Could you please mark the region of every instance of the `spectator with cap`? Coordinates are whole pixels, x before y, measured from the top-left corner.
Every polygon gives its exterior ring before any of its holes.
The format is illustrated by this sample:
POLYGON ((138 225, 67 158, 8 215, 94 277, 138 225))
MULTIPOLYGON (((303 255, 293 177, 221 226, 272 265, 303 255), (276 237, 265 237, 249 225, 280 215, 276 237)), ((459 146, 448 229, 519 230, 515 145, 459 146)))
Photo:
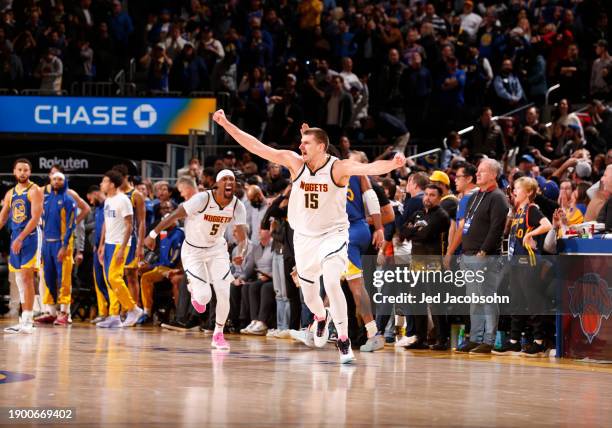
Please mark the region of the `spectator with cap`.
MULTIPOLYGON (((436 169, 429 178, 430 183, 439 187, 441 191, 440 207, 445 210, 449 217, 449 218, 454 219, 457 213, 458 201, 457 197, 450 192, 450 177, 444 172, 436 169)), ((447 237, 445 234, 445 241, 447 237)))
POLYGON ((595 44, 595 50, 597 57, 592 66, 590 85, 590 93, 592 97, 604 99, 609 99, 612 79, 612 58, 609 53, 607 40, 601 39, 595 44))

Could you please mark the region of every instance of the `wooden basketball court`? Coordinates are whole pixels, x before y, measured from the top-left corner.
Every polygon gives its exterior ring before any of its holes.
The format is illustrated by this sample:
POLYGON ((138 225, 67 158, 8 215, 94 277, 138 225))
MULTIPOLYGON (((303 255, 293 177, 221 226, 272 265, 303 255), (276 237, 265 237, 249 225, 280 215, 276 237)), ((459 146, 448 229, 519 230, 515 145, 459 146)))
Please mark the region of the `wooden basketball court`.
MULTIPOLYGON (((153 327, 109 331, 78 323, 68 328, 39 327, 33 335, 2 335, 0 359, 0 406, 5 414, 8 408, 41 407, 72 407, 76 412, 71 422, 75 426, 303 426, 373 425, 414 426, 610 426, 612 419, 612 367, 568 361, 499 357, 474 357, 424 351, 411 352, 390 347, 375 354, 356 353, 357 365, 340 367, 336 350, 331 344, 323 350, 311 350, 293 341, 262 337, 228 336, 233 350, 229 353, 211 352, 209 334, 169 332, 153 327)), ((16 423, 2 414, 0 424, 16 423)))

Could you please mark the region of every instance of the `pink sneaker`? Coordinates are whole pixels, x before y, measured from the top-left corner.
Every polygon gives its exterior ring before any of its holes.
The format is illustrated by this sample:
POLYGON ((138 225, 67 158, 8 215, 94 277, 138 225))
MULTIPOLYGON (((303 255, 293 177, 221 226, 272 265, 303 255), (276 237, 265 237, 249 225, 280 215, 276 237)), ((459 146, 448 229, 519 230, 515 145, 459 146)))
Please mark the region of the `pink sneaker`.
POLYGON ((229 344, 224 338, 224 336, 222 332, 221 332, 214 334, 212 339, 211 346, 216 349, 221 350, 229 350, 230 348, 229 344))
POLYGON ((69 325, 69 319, 68 314, 64 313, 59 313, 57 318, 54 322, 53 324, 57 326, 65 326, 69 325))
POLYGON ((203 305, 198 302, 194 299, 192 299, 191 302, 196 311, 201 314, 205 312, 206 310, 206 305, 203 305))
POLYGON ((48 313, 46 313, 39 316, 34 319, 35 323, 44 324, 53 324, 55 320, 56 322, 57 317, 48 313))

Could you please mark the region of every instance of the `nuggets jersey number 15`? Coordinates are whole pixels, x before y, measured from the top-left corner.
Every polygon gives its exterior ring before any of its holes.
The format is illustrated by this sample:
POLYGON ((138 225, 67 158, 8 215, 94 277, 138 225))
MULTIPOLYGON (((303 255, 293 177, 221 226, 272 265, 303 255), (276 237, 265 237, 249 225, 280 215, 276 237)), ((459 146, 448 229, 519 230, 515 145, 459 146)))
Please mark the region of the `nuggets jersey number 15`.
POLYGON ((330 155, 325 164, 315 171, 311 171, 305 163, 293 184, 289 200, 288 211, 288 219, 291 226, 298 233, 308 236, 317 236, 348 227, 348 220, 346 210, 347 186, 340 186, 335 183, 332 177, 333 163, 339 159, 330 155))

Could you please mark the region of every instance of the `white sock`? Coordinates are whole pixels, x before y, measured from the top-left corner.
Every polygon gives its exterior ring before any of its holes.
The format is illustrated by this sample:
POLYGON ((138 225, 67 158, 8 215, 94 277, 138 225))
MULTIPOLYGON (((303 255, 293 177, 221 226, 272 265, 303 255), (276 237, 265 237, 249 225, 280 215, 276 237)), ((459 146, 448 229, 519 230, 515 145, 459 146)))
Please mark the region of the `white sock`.
POLYGON ((55 305, 45 305, 45 309, 43 309, 53 316, 57 316, 57 309, 55 305))
POLYGON ((539 345, 542 345, 543 344, 543 340, 539 339, 540 340, 535 340, 533 341, 539 345))
POLYGON ((515 344, 519 341, 512 339, 511 338, 510 343, 515 344))
POLYGON ((22 323, 25 324, 31 324, 33 321, 33 311, 23 311, 22 314, 22 323))
POLYGON ((151 310, 152 309, 145 308, 144 311, 144 313, 148 316, 150 316, 151 310))
POLYGON ((373 337, 376 335, 378 328, 377 330, 377 326, 375 320, 372 320, 365 325, 365 327, 367 331, 367 335, 368 339, 373 337))
POLYGON ((70 314, 70 304, 62 304, 60 307, 62 312, 66 314, 70 314))

